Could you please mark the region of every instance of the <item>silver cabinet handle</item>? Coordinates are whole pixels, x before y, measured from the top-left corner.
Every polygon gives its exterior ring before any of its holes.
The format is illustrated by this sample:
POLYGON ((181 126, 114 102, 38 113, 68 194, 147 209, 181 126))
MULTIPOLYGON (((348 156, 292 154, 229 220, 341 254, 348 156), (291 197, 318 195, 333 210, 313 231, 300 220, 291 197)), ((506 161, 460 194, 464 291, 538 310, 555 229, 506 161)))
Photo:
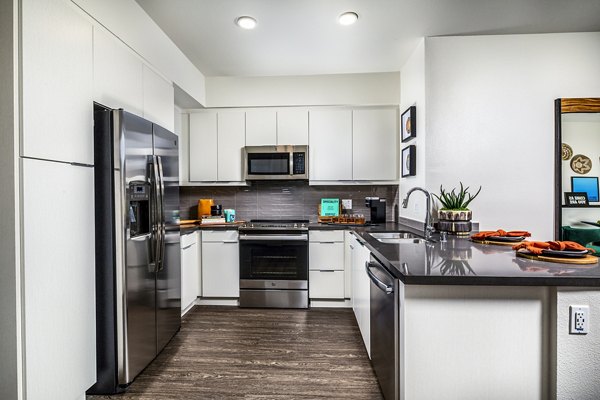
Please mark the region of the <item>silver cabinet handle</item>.
POLYGON ((224 241, 221 243, 226 244, 235 244, 239 242, 237 241, 224 241))
POLYGON ((367 274, 373 283, 379 288, 387 294, 392 294, 393 292, 393 287, 387 285, 375 276, 370 270, 371 265, 373 265, 373 263, 367 261, 365 264, 365 267, 367 274))
POLYGON ((354 246, 350 245, 349 244, 350 249, 354 250, 354 246))
POLYGON ((240 235, 239 238, 241 240, 246 240, 267 241, 307 241, 309 236, 305 234, 293 235, 271 235, 267 234, 265 235, 240 235))
POLYGON ((319 272, 335 272, 335 270, 319 270, 319 272))

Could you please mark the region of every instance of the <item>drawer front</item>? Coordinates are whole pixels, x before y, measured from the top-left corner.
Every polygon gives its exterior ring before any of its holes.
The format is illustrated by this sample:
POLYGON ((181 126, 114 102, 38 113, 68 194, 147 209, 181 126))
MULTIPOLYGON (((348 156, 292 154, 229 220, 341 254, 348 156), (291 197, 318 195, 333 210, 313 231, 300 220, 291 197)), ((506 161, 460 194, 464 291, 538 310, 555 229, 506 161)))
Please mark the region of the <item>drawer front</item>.
POLYGON ((321 230, 314 230, 309 232, 309 238, 310 242, 344 242, 344 231, 342 230, 329 231, 321 230))
POLYGON ((343 243, 332 242, 334 243, 309 243, 309 270, 335 270, 344 271, 344 247, 343 243))
POLYGON ((191 244, 196 243, 197 239, 197 232, 195 231, 181 236, 181 248, 183 249, 189 247, 191 244))
POLYGON ((202 233, 202 238, 203 242, 229 242, 233 241, 238 242, 238 230, 204 230, 202 233))
POLYGON ((309 271, 309 297, 313 299, 344 299, 344 271, 309 271))

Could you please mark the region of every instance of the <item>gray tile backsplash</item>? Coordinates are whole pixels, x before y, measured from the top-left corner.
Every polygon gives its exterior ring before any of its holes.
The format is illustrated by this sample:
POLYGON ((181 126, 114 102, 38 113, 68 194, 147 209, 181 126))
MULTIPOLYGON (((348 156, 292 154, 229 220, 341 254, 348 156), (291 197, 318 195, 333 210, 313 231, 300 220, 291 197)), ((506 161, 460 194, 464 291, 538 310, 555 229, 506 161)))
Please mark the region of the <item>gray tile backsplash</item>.
POLYGON ((276 218, 281 219, 291 218, 300 219, 307 219, 313 222, 317 222, 317 208, 321 198, 353 199, 353 214, 364 214, 369 219, 369 210, 365 205, 364 197, 373 196, 387 198, 387 221, 393 221, 397 219, 398 193, 398 185, 363 185, 341 186, 309 186, 307 182, 293 181, 263 181, 254 183, 246 187, 196 187, 184 186, 180 188, 181 219, 197 219, 197 199, 206 198, 213 198, 216 204, 222 204, 223 208, 231 208, 236 210, 236 219, 242 220, 276 218))

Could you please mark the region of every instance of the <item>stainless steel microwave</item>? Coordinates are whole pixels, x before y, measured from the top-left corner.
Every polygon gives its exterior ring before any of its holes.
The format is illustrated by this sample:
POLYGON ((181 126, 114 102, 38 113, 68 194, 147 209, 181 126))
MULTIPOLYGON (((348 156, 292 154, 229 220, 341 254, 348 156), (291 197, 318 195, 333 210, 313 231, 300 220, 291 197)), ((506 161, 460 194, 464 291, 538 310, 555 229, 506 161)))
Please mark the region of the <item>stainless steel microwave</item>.
POLYGON ((244 147, 244 176, 246 180, 308 180, 308 146, 283 145, 275 146, 267 145, 265 146, 248 146, 244 147))

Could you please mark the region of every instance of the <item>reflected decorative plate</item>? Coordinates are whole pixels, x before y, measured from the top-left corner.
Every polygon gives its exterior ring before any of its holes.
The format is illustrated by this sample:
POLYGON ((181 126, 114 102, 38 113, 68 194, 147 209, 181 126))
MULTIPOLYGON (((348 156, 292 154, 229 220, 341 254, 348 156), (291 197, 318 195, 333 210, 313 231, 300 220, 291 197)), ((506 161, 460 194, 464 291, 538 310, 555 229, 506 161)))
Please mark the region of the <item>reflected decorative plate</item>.
POLYGON ((500 242, 508 242, 506 243, 515 242, 520 242, 524 240, 526 238, 523 236, 514 237, 502 236, 491 236, 486 238, 486 240, 488 240, 500 242))
POLYGON ((562 149, 562 159, 566 161, 567 160, 571 159, 572 155, 573 157, 573 152, 572 147, 565 143, 562 143, 561 147, 562 149))
POLYGON ((584 155, 578 154, 571 159, 570 166, 573 171, 579 174, 586 174, 590 171, 592 167, 592 163, 590 158, 584 155))
POLYGON ((561 251, 557 250, 544 249, 543 251, 542 249, 542 255, 547 256, 557 257, 572 258, 581 258, 586 256, 589 252, 589 250, 582 250, 578 251, 576 250, 572 251, 564 250, 561 251))

